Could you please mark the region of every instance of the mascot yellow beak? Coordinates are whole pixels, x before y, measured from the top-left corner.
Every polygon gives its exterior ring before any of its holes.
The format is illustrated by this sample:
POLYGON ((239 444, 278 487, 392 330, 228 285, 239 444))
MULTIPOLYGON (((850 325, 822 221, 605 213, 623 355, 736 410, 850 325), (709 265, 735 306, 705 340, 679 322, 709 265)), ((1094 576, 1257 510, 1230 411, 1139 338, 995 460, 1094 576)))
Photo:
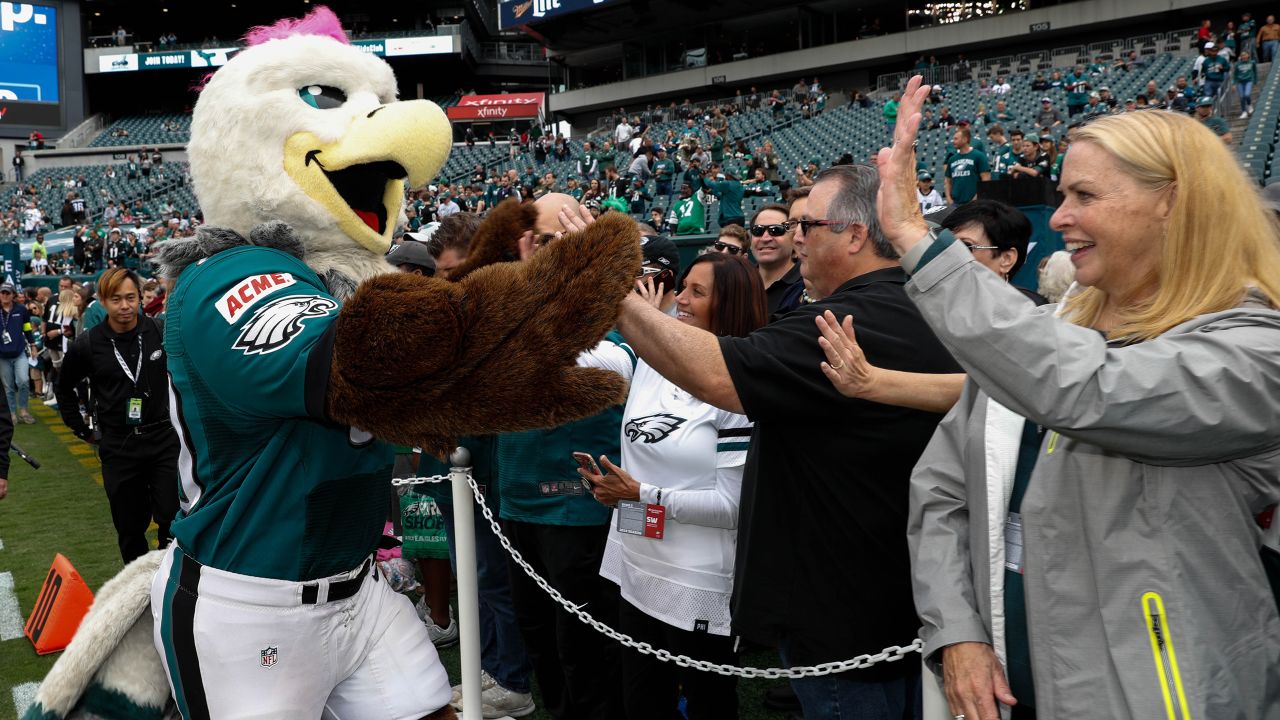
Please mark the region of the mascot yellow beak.
POLYGON ((306 195, 326 209, 343 233, 369 251, 380 254, 387 252, 404 200, 404 179, 408 179, 411 187, 426 184, 446 161, 451 143, 451 127, 445 114, 433 103, 423 100, 388 103, 354 118, 347 132, 335 142, 323 142, 314 134, 304 131, 293 134, 285 141, 284 156, 285 171, 306 195))

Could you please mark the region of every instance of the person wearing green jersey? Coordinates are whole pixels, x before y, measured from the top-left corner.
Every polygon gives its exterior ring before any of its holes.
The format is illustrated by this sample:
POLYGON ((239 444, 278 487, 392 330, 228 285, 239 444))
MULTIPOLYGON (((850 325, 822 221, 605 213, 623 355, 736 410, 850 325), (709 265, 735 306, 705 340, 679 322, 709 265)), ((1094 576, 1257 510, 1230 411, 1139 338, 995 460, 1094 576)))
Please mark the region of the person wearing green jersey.
POLYGON ((1219 54, 1219 48, 1212 43, 1207 43, 1205 51, 1205 56, 1201 71, 1204 80, 1202 88, 1202 96, 1216 97, 1230 70, 1230 62, 1219 54))
POLYGON ((710 143, 710 153, 712 161, 716 163, 720 163, 724 161, 726 141, 724 136, 715 128, 708 128, 711 136, 710 143))
POLYGON ((593 155, 596 161, 598 177, 603 180, 608 170, 616 167, 616 154, 611 141, 606 140, 598 151, 593 155))
POLYGON ((1233 69, 1233 77, 1239 96, 1241 111, 1240 118, 1245 118, 1252 114, 1253 110, 1252 103, 1252 91, 1257 75, 1257 64, 1253 59, 1249 50, 1241 50, 1239 58, 1233 69))
POLYGON ((967 127, 957 128, 953 136, 955 151, 945 159, 945 197, 948 204, 963 204, 973 199, 977 194, 979 180, 988 182, 991 178, 990 167, 986 154, 971 147, 971 132, 967 127))
POLYGON ((726 173, 721 171, 720 165, 712 165, 710 176, 716 179, 707 180, 705 176, 699 176, 696 180, 703 190, 717 197, 719 201, 718 223, 721 228, 731 224, 742 225, 746 222, 742 207, 744 189, 743 185, 732 172, 726 173))
POLYGON ((987 131, 988 140, 990 144, 989 154, 992 180, 999 180, 1006 177, 1009 169, 1017 160, 1011 145, 1006 140, 1004 128, 997 124, 989 127, 987 131))
POLYGON ((694 193, 691 184, 686 182, 681 185, 680 192, 680 198, 672 207, 668 220, 668 225, 676 228, 675 235, 687 235, 704 233, 705 223, 705 207, 694 193))
POLYGON ((652 167, 653 178, 655 182, 655 194, 662 199, 670 196, 672 189, 672 182, 676 173, 676 166, 674 161, 668 157, 666 147, 660 145, 655 148, 656 155, 652 167))
POLYGON ((1090 89, 1087 76, 1082 65, 1077 65, 1072 73, 1066 77, 1066 100, 1068 111, 1068 117, 1072 117, 1083 112, 1087 104, 1090 89))
POLYGON ((577 154, 575 158, 577 167, 577 173, 585 180, 595 177, 597 172, 597 153, 592 141, 584 141, 581 152, 577 154))
POLYGON ((901 97, 901 93, 895 93, 891 99, 884 104, 882 112, 887 133, 892 137, 896 126, 899 104, 901 97))

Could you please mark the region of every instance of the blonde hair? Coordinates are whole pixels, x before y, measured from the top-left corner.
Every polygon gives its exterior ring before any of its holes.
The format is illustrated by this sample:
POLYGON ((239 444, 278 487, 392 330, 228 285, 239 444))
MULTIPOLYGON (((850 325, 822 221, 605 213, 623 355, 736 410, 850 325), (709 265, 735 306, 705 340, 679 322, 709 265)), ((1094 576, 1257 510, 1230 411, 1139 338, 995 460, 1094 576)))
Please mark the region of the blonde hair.
MULTIPOLYGON (((1149 340, 1196 316, 1237 307, 1248 287, 1257 287, 1274 307, 1280 298, 1280 228, 1273 214, 1265 209, 1255 184, 1247 177, 1223 142, 1200 122, 1177 113, 1141 112, 1104 117, 1073 131, 1072 143, 1088 142, 1109 153, 1116 160, 1122 172, 1150 191, 1170 190, 1175 193, 1153 283, 1157 289, 1151 297, 1119 312, 1120 322, 1108 333, 1109 337, 1149 340)), ((1090 287, 1067 301, 1066 317, 1079 326, 1094 326, 1108 300, 1105 291, 1090 287)))
POLYGON ((58 296, 58 311, 63 320, 79 318, 80 310, 74 303, 75 291, 71 289, 61 290, 58 296))

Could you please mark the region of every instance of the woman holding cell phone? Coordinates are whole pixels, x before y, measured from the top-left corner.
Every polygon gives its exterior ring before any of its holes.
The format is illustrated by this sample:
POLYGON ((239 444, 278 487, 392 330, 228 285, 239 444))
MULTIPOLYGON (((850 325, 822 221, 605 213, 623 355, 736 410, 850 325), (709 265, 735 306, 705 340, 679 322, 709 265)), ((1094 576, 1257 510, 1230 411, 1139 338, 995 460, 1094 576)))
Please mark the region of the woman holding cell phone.
MULTIPOLYGON (((600 573, 619 585, 621 594, 619 629, 637 640, 710 662, 731 663, 736 657, 730 632, 729 598, 732 591, 739 495, 753 425, 745 416, 721 410, 696 399, 640 360, 634 370, 623 419, 620 466, 603 455, 597 467, 586 454, 576 454, 583 480, 597 500, 616 509, 600 573)), ((758 273, 740 256, 710 252, 696 258, 685 275, 676 301, 677 319, 719 335, 745 336, 768 320, 764 289, 758 273)), ((737 716, 736 682, 733 678, 681 668, 633 651, 623 653, 623 702, 628 720, 681 718, 677 706, 683 690, 688 720, 737 716)), ((648 279, 638 281, 639 292, 657 306, 666 291, 648 279)))

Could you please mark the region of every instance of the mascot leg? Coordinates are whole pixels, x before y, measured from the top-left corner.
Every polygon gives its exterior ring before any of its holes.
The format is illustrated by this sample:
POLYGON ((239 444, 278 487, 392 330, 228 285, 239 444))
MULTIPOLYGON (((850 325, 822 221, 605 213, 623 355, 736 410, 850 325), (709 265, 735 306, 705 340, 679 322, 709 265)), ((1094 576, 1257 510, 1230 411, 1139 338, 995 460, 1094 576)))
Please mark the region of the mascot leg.
POLYGON ((36 702, 24 716, 24 720, 51 720, 87 718, 102 720, 159 720, 171 704, 169 688, 160 660, 151 642, 152 619, 147 610, 152 579, 164 553, 156 550, 135 560, 101 588, 90 611, 81 624, 73 640, 46 677, 37 695, 36 702))
POLYGON ((254 718, 281 720, 385 720, 389 718, 421 718, 446 707, 452 696, 448 678, 429 636, 409 600, 391 590, 387 582, 365 564, 351 572, 319 581, 297 582, 252 577, 206 567, 172 548, 156 575, 152 590, 153 613, 159 618, 155 634, 156 645, 164 659, 179 709, 188 720, 254 718))

